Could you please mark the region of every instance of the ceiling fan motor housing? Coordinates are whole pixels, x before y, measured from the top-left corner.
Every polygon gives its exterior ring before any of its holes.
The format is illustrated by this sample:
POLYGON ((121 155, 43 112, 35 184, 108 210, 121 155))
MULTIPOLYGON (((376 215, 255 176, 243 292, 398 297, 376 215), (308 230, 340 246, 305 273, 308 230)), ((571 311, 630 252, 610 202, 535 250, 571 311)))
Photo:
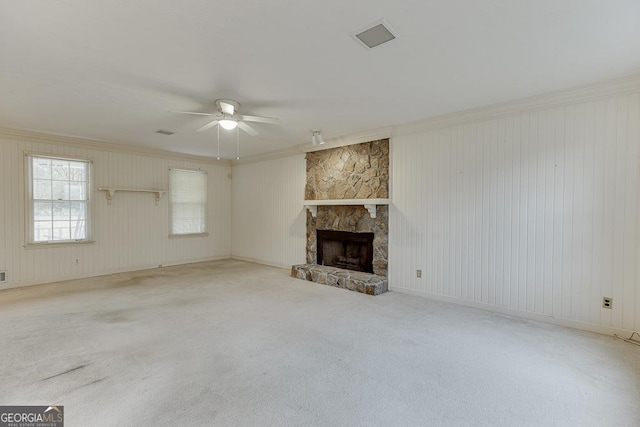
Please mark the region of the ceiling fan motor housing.
POLYGON ((236 101, 227 99, 216 99, 215 103, 219 111, 224 114, 228 114, 232 117, 240 107, 240 103, 236 101))

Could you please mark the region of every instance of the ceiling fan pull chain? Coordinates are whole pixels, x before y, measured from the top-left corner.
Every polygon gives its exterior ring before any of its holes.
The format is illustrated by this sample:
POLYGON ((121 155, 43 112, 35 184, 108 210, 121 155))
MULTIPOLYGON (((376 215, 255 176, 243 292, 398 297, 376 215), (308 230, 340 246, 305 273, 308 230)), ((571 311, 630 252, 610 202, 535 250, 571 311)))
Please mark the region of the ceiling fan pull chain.
POLYGON ((240 128, 236 127, 237 151, 237 160, 239 160, 239 129, 240 128))
POLYGON ((218 145, 217 160, 220 160, 220 126, 218 126, 217 129, 217 141, 218 145))

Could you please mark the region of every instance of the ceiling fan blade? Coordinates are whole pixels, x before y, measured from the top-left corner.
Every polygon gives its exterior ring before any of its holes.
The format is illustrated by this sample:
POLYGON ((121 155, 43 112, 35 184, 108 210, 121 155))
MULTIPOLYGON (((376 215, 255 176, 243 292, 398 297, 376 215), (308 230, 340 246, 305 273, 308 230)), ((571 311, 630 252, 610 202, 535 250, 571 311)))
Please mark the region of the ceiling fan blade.
POLYGON ((215 114, 213 113, 205 113, 197 112, 179 111, 172 111, 173 113, 186 114, 195 115, 208 116, 212 116, 215 114))
POLYGON ((254 116, 240 115, 239 119, 244 121, 255 122, 273 124, 279 124, 280 120, 276 118, 262 117, 258 116, 254 116))
POLYGON ((220 109, 221 109, 223 113, 233 116, 233 115, 235 111, 235 106, 220 99, 219 103, 220 109))
POLYGON ((216 119, 212 121, 198 129, 197 132, 201 132, 206 130, 218 124, 218 119, 216 119))
POLYGON ((240 121, 236 124, 238 124, 238 127, 247 133, 252 136, 256 136, 260 133, 247 124, 241 121, 240 121))

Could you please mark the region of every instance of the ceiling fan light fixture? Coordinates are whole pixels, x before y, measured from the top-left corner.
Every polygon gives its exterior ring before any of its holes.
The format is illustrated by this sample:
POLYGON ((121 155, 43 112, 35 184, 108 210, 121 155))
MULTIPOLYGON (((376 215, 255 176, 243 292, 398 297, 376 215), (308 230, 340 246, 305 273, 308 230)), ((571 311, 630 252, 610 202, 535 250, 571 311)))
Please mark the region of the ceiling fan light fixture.
POLYGON ((221 127, 227 130, 232 130, 236 128, 238 123, 234 120, 225 118, 220 120, 219 123, 221 127))

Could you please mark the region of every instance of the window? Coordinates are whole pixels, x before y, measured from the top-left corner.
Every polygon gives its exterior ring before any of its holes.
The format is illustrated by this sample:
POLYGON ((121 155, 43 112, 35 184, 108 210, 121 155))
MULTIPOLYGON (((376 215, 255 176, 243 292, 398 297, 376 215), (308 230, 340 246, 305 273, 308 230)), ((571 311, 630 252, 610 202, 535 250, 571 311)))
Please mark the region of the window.
POLYGON ((207 173, 202 171, 170 169, 170 235, 193 235, 206 233, 207 173))
POLYGON ((29 222, 28 243, 35 244, 57 242, 76 242, 89 240, 90 197, 90 162, 85 160, 47 157, 27 155, 29 182, 29 222))

